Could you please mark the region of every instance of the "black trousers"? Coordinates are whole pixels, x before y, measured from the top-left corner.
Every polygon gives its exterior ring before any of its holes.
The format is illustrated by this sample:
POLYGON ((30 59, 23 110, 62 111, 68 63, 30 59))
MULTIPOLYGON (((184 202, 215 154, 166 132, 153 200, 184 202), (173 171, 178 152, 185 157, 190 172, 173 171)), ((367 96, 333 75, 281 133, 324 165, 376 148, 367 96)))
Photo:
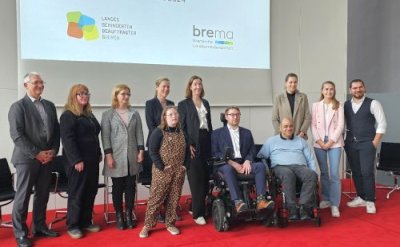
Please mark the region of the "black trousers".
POLYGON ((208 169, 207 160, 210 156, 211 152, 211 142, 210 133, 205 130, 199 130, 199 143, 200 147, 197 148, 197 152, 195 158, 191 160, 187 172, 188 179, 192 197, 192 215, 194 219, 205 216, 205 212, 206 204, 205 199, 209 189, 209 173, 208 169))
POLYGON ((136 186, 136 175, 132 176, 128 175, 129 176, 115 178, 113 177, 111 178, 113 183, 112 188, 112 197, 114 209, 118 212, 123 212, 123 196, 125 192, 125 208, 127 212, 133 210, 135 196, 136 186))
POLYGON ((345 142, 345 149, 349 163, 352 173, 352 175, 358 196, 359 196, 364 200, 374 202, 375 200, 375 165, 376 149, 373 145, 372 141, 365 142, 345 142))
POLYGON ((83 228, 89 226, 92 222, 92 218, 94 202, 98 190, 99 176, 99 162, 96 156, 96 160, 84 160, 84 169, 81 173, 75 170, 74 166, 69 166, 67 170, 68 182, 68 195, 67 218, 67 224, 68 230, 79 228, 83 228))

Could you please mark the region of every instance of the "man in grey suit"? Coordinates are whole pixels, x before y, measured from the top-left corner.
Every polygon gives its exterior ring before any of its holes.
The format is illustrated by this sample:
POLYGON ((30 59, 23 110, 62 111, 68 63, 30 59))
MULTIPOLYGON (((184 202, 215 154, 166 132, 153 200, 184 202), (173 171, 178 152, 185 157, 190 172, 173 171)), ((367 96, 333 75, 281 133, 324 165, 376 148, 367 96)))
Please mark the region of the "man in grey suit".
POLYGON ((50 230, 46 227, 46 209, 49 196, 49 190, 51 179, 51 167, 52 161, 58 152, 60 141, 60 133, 55 104, 40 97, 44 89, 44 83, 39 74, 35 72, 30 72, 24 78, 24 86, 27 93, 23 98, 13 104, 9 111, 8 117, 10 128, 10 135, 15 145, 11 160, 16 169, 17 175, 17 190, 13 207, 12 217, 14 232, 18 246, 32 246, 32 242, 28 238, 28 228, 26 222, 30 196, 34 188, 34 193, 32 225, 32 232, 34 236, 55 237, 59 234, 50 230))

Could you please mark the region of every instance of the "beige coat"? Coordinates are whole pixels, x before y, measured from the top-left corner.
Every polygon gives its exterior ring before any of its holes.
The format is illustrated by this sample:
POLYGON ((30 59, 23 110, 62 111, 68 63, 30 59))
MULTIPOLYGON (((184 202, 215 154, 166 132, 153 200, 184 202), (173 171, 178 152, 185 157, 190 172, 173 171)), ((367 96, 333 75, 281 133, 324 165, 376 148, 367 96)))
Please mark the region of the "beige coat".
MULTIPOLYGON (((300 131, 301 131, 307 134, 309 128, 311 123, 311 116, 309 106, 308 99, 306 95, 297 91, 296 92, 295 97, 294 110, 293 117, 292 115, 290 106, 288 98, 286 92, 282 94, 277 96, 273 108, 272 119, 272 123, 274 127, 276 135, 280 132, 279 128, 280 124, 280 120, 286 117, 290 117, 293 119, 294 129, 294 134, 298 135, 300 131)), ((307 139, 307 136, 304 137, 307 139)))

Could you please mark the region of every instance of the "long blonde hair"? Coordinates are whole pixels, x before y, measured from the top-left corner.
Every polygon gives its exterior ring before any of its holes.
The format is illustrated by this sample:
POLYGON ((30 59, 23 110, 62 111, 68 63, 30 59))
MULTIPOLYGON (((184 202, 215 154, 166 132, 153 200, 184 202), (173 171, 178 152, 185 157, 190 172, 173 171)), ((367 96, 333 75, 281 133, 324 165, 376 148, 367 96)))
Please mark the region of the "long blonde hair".
MULTIPOLYGON (((335 96, 336 96, 336 88, 334 82, 330 81, 326 81, 322 83, 321 90, 322 91, 325 85, 329 84, 329 85, 333 86, 334 90, 334 92, 332 100, 332 108, 333 110, 337 110, 338 109, 340 104, 338 100, 337 100, 335 96)), ((324 96, 321 92, 320 100, 323 100, 324 98, 324 96)))
POLYGON ((92 109, 89 101, 82 111, 77 101, 77 94, 80 93, 84 92, 89 93, 88 87, 82 84, 76 84, 71 87, 68 97, 67 102, 64 107, 65 110, 67 110, 71 111, 74 115, 78 116, 83 115, 88 116, 92 114, 92 109))
MULTIPOLYGON (((112 108, 116 109, 119 105, 118 101, 117 96, 121 91, 126 90, 130 93, 131 93, 131 91, 129 87, 125 84, 119 84, 115 86, 112 92, 112 108)), ((130 103, 127 105, 130 106, 130 103)))

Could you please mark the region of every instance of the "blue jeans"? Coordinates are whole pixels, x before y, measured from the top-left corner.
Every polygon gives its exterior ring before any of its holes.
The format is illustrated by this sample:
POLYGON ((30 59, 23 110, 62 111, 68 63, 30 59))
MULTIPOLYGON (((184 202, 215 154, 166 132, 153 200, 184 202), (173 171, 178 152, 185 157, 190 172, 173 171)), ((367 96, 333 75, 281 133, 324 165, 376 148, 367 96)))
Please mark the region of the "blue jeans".
POLYGON ((328 201, 332 204, 330 205, 339 207, 340 203, 341 195, 341 184, 339 172, 340 164, 340 160, 342 151, 341 150, 341 146, 337 148, 333 148, 326 150, 319 148, 314 148, 317 160, 320 168, 321 174, 320 178, 321 182, 322 192, 322 197, 323 201, 328 201), (328 158, 329 160, 329 167, 328 164, 328 158))

